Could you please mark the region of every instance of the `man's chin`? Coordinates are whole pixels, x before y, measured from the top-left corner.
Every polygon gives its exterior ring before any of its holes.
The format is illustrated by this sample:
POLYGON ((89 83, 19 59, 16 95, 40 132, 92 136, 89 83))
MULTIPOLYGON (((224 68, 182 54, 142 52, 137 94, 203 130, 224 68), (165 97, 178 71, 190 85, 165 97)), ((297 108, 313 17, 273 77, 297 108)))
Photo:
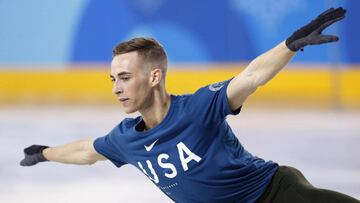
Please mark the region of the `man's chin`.
POLYGON ((135 113, 136 111, 136 109, 130 109, 124 108, 124 112, 127 114, 135 113))

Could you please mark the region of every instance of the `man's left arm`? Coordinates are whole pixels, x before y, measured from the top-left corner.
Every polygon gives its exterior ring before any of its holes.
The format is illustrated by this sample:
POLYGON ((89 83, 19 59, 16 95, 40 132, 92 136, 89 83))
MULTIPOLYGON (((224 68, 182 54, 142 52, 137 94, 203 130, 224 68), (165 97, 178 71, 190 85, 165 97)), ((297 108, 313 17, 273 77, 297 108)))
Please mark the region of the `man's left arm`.
POLYGON ((333 35, 323 35, 322 32, 325 28, 338 21, 344 18, 346 11, 341 7, 336 9, 332 8, 325 11, 312 21, 292 34, 287 40, 282 42, 277 46, 254 59, 241 73, 231 80, 227 88, 227 96, 231 110, 235 110, 239 108, 251 94, 255 92, 258 87, 266 84, 270 80, 288 63, 298 50, 303 50, 304 47, 308 45, 314 45, 338 41, 338 37, 333 35))
POLYGON ((231 80, 228 86, 227 91, 227 95, 229 103, 231 110, 238 109, 251 94, 255 92, 258 87, 267 83, 271 79, 289 62, 296 52, 290 51, 286 46, 284 41, 277 46, 254 59, 241 73, 231 80))

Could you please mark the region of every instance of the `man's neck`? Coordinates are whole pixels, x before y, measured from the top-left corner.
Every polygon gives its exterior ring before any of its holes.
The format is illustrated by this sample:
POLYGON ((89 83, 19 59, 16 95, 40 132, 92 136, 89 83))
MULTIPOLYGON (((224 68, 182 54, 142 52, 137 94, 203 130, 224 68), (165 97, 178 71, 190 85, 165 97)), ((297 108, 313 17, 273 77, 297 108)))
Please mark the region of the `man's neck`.
POLYGON ((155 93, 155 94, 153 98, 152 105, 147 108, 147 109, 140 111, 140 113, 145 123, 145 129, 143 130, 148 130, 155 127, 156 126, 162 122, 162 121, 166 116, 170 108, 171 101, 171 97, 165 92, 161 95, 155 93))

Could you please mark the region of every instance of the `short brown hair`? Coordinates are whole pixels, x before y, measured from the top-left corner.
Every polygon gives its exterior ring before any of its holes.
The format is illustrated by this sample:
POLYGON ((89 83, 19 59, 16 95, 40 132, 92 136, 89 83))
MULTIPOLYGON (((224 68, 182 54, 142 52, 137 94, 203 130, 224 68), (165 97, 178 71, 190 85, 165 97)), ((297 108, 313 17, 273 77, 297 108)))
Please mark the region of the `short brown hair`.
POLYGON ((161 65, 164 73, 166 73, 167 65, 167 56, 162 46, 159 42, 152 38, 146 38, 140 37, 142 38, 134 38, 127 41, 122 42, 115 46, 115 47, 112 52, 112 56, 115 57, 115 56, 131 52, 137 52, 139 56, 143 57, 144 60, 151 62, 160 62, 161 65))

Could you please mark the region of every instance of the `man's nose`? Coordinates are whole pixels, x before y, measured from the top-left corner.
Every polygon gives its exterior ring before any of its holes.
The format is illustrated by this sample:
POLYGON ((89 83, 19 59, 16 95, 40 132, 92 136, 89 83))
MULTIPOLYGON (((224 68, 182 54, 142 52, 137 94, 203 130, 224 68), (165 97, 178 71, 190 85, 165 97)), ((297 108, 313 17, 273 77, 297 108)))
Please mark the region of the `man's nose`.
POLYGON ((116 81, 113 86, 113 93, 117 95, 118 94, 122 93, 124 91, 122 89, 116 81))

